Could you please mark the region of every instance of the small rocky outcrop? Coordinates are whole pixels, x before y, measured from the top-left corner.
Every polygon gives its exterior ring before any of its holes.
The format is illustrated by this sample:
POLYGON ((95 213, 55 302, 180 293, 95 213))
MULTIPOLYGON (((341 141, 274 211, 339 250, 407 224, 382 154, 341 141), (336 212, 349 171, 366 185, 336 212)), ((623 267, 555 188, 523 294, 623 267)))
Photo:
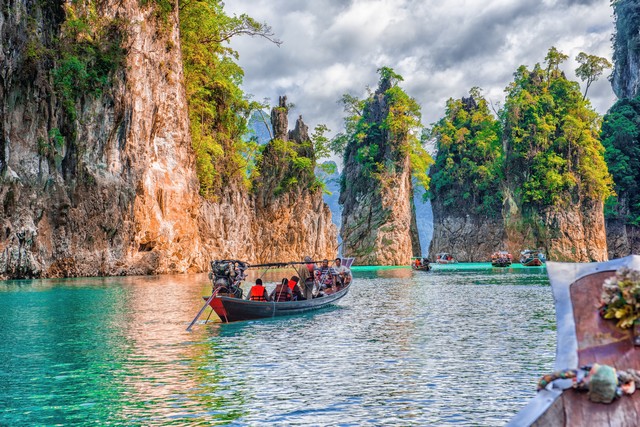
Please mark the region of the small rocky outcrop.
POLYGON ((363 118, 370 129, 375 128, 376 132, 369 134, 361 141, 351 140, 346 149, 339 204, 343 205, 341 234, 343 241, 343 255, 356 258, 356 263, 362 265, 408 265, 415 250, 416 255, 420 255, 418 237, 412 205, 413 194, 410 162, 407 150, 401 150, 406 135, 392 135, 382 124, 389 114, 389 96, 386 92, 393 86, 390 80, 383 78, 372 98, 367 102, 363 114, 363 118))

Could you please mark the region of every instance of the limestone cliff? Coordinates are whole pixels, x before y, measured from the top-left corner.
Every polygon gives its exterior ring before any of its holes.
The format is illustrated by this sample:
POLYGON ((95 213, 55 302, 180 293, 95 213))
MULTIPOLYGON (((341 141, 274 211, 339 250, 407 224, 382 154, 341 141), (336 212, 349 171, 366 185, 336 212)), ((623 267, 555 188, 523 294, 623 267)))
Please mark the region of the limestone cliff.
POLYGON ((299 194, 295 205, 290 194, 268 201, 268 208, 256 215, 255 202, 242 187, 229 186, 216 203, 202 201, 199 195, 188 121, 177 11, 160 14, 152 2, 133 0, 106 0, 92 3, 96 13, 84 2, 3 1, 0 13, 0 109, 0 226, 0 278, 179 273, 206 269, 209 259, 226 256, 241 258, 254 262, 274 254, 265 249, 289 242, 286 253, 278 253, 278 258, 300 257, 307 250, 311 255, 332 256, 334 230, 324 225, 332 223, 319 194, 299 194), (90 80, 95 67, 112 54, 116 66, 98 79, 90 80), (269 240, 259 232, 272 220, 279 239, 269 240), (70 18, 91 20, 87 26, 65 26, 70 18), (89 45, 102 38, 112 51, 102 52, 100 45, 89 45), (301 238, 286 233, 287 226, 298 228, 301 238), (81 76, 91 84, 78 85, 81 76), (60 44, 66 43, 66 55, 60 44))
POLYGON ((314 169, 316 161, 313 145, 308 133, 308 128, 299 116, 293 130, 288 130, 288 123, 286 97, 280 97, 279 106, 272 109, 271 122, 275 138, 267 144, 259 164, 260 176, 255 184, 255 221, 252 225, 256 250, 255 258, 261 262, 272 260, 297 260, 306 255, 316 258, 333 258, 337 253, 337 227, 332 223, 330 210, 323 200, 321 187, 317 183, 314 169))
POLYGON ((365 106, 362 116, 364 127, 371 130, 362 140, 354 139, 347 145, 341 181, 340 202, 343 206, 341 235, 343 240, 343 255, 356 258, 356 262, 361 265, 409 265, 414 246, 420 256, 419 242, 412 242, 412 236, 417 240, 417 232, 412 232, 415 228, 415 217, 412 222, 412 192, 411 170, 408 150, 402 148, 407 135, 393 135, 383 123, 388 117, 392 100, 388 92, 393 87, 389 78, 382 78, 379 86, 365 106))
POLYGON ((618 98, 632 98, 640 95, 640 23, 637 18, 640 11, 640 4, 633 0, 619 0, 612 3, 615 19, 615 34, 613 38, 613 44, 614 52, 613 56, 614 64, 614 69, 611 79, 613 89, 618 98))
POLYGON ((119 22, 126 37, 123 66, 113 72, 111 84, 99 93, 80 96, 72 102, 70 114, 54 84, 49 68, 59 66, 60 56, 34 58, 33 45, 55 52, 61 26, 73 6, 61 2, 34 2, 25 0, 3 4, 0 26, 3 44, 0 59, 4 70, 0 84, 2 158, 1 162, 2 236, 0 243, 0 274, 11 276, 60 276, 181 272, 196 268, 197 222, 197 181, 193 171, 182 77, 180 46, 175 15, 170 15, 168 23, 159 23, 151 7, 141 8, 137 0, 105 1, 100 4, 101 23, 119 22), (166 31, 156 31, 163 24, 166 31))

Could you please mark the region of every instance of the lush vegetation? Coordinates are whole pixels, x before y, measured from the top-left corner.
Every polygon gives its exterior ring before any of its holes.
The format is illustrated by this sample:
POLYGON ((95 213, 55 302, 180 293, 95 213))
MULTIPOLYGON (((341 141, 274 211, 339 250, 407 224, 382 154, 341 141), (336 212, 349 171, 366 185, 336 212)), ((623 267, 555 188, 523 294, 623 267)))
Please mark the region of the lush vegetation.
POLYGON ((61 28, 56 65, 53 71, 54 86, 69 120, 72 124, 77 117, 76 104, 84 96, 99 96, 111 83, 111 79, 116 71, 122 68, 124 62, 123 37, 123 22, 117 19, 105 18, 99 9, 99 2, 95 0, 73 1, 65 5, 66 18, 61 28))
POLYGON ((481 95, 479 89, 473 88, 470 92, 470 98, 448 99, 445 116, 432 127, 430 136, 436 139, 437 154, 434 165, 431 170, 431 181, 432 191, 444 205, 487 215, 499 214, 502 206, 503 164, 504 158, 501 140, 501 124, 490 112, 487 102, 481 95))
POLYGON ((546 67, 536 64, 531 71, 522 65, 516 72, 514 80, 507 89, 507 97, 503 114, 504 138, 507 145, 506 160, 506 176, 515 183, 516 195, 525 207, 540 208, 551 206, 565 206, 585 198, 603 200, 612 193, 612 180, 604 160, 604 149, 599 139, 599 117, 583 97, 577 82, 568 81, 558 66, 568 57, 552 47, 545 60, 546 67))
POLYGON ((604 117, 601 136, 605 151, 605 158, 615 183, 615 191, 617 195, 609 198, 605 206, 605 215, 610 218, 624 218, 628 224, 640 225, 640 97, 633 99, 623 99, 617 102, 604 117))
POLYGON ((231 17, 225 14, 222 1, 214 0, 180 1, 180 24, 182 49, 193 146, 197 160, 197 172, 201 186, 201 195, 214 199, 224 186, 241 180, 249 187, 250 181, 246 171, 251 170, 251 163, 258 148, 255 140, 242 138, 248 131, 247 122, 252 110, 263 106, 250 101, 240 88, 244 72, 236 62, 238 54, 226 44, 231 37, 240 34, 257 35, 271 39, 271 31, 269 27, 256 21, 245 15, 231 17))
POLYGON ((364 177, 374 179, 383 184, 387 176, 395 173, 402 167, 405 157, 409 155, 412 174, 418 183, 428 189, 429 185, 428 168, 433 161, 429 154, 424 150, 420 139, 421 117, 419 104, 397 85, 404 79, 387 66, 378 70, 380 77, 378 89, 363 101, 346 93, 342 99, 347 116, 345 120, 345 132, 338 134, 330 144, 336 153, 344 153, 344 158, 348 159, 352 156, 359 166, 364 177), (381 102, 380 97, 385 101, 381 102))

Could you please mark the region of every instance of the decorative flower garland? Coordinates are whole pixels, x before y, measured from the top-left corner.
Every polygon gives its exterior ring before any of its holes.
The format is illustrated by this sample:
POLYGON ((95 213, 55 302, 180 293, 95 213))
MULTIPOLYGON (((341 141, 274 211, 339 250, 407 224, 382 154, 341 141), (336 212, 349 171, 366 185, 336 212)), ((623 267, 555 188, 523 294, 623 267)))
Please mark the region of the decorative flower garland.
POLYGON ((625 329, 630 328, 636 321, 640 321, 640 271, 623 267, 616 271, 616 275, 605 280, 602 287, 600 314, 606 319, 617 319, 616 326, 625 329))

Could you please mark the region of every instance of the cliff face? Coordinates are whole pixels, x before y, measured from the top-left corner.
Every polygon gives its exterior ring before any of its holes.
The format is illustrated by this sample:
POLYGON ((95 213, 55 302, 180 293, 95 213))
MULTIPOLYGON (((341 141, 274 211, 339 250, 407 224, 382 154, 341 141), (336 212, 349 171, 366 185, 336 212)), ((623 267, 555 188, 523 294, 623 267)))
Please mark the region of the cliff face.
POLYGON ((453 254, 456 260, 460 262, 484 262, 490 260, 490 255, 495 251, 505 248, 506 234, 502 217, 490 218, 458 211, 453 212, 442 205, 436 198, 432 203, 434 222, 434 231, 429 250, 430 259, 435 260, 437 253, 445 252, 453 254))
POLYGON ((65 114, 60 95, 54 89, 49 67, 55 66, 60 58, 36 62, 30 49, 32 43, 54 49, 65 14, 64 2, 33 2, 24 0, 5 5, 0 23, 3 42, 2 51, 11 53, 0 58, 3 70, 0 100, 2 107, 2 219, 4 233, 0 254, 0 271, 10 276, 63 276, 188 271, 198 265, 192 255, 196 244, 197 182, 191 166, 193 162, 185 111, 179 40, 175 16, 171 15, 161 36, 153 10, 139 8, 137 0, 106 1, 99 11, 105 21, 117 20, 126 24, 127 44, 123 67, 115 72, 112 85, 99 96, 83 95, 72 106, 78 116, 74 119, 65 114))
POLYGON ((614 69, 611 80, 613 89, 618 98, 632 98, 640 95, 640 23, 637 18, 640 11, 640 6, 636 1, 630 0, 620 0, 612 3, 615 17, 616 32, 613 41, 614 53, 613 57, 614 63, 614 69))
MULTIPOLYGON (((380 126, 389 113, 389 100, 384 93, 392 87, 389 81, 382 80, 371 101, 366 105, 363 116, 370 127, 380 127, 379 132, 376 136, 368 136, 360 143, 353 142, 347 147, 342 179, 343 185, 340 196, 340 202, 343 206, 341 235, 343 240, 343 255, 356 258, 356 263, 362 265, 408 265, 413 254, 412 235, 417 241, 417 233, 412 215, 412 192, 411 171, 408 153, 402 151, 398 145, 399 141, 394 141, 389 131, 380 126), (383 165, 384 170, 378 170, 373 177, 371 170, 371 162, 383 165), (370 157, 370 162, 363 161, 363 157, 370 157)), ((420 255, 419 242, 415 241, 416 254, 420 255)))
MULTIPOLYGON (((99 91, 83 92, 70 103, 57 86, 54 76, 64 58, 57 54, 63 25, 72 7, 82 7, 64 1, 40 2, 21 0, 3 4, 0 14, 0 109, 0 226, 0 277, 40 277, 180 273, 207 269, 208 259, 231 256, 255 262, 263 247, 277 242, 260 240, 258 229, 269 219, 278 222, 281 218, 269 217, 261 223, 256 220, 255 204, 244 191, 233 187, 227 188, 218 203, 203 202, 199 195, 190 138, 176 11, 161 17, 150 2, 143 8, 138 0, 107 0, 98 4, 99 25, 117 27, 124 35, 122 64, 110 74, 110 83, 99 91)), ((325 227, 326 210, 315 195, 304 194, 292 214, 291 225, 301 227, 305 236, 313 236, 289 247, 291 251, 336 246, 326 241, 334 230, 325 227), (315 236, 316 231, 327 235, 315 236)), ((312 254, 331 255, 322 248, 312 254)), ((273 203, 288 204, 291 200, 281 199, 273 203)), ((78 35, 78 44, 87 40, 78 35)))
POLYGON ((288 130, 286 97, 280 97, 279 106, 272 110, 271 121, 274 133, 274 140, 270 141, 265 148, 259 167, 261 175, 255 185, 255 219, 252 223, 255 246, 255 258, 260 262, 294 260, 300 260, 304 256, 310 256, 315 259, 324 258, 334 258, 337 253, 337 228, 332 222, 330 208, 323 202, 322 189, 315 185, 316 180, 313 169, 316 161, 312 143, 308 133, 308 128, 299 116, 293 130, 288 130), (288 164, 282 163, 283 156, 293 156, 298 160, 288 164))

